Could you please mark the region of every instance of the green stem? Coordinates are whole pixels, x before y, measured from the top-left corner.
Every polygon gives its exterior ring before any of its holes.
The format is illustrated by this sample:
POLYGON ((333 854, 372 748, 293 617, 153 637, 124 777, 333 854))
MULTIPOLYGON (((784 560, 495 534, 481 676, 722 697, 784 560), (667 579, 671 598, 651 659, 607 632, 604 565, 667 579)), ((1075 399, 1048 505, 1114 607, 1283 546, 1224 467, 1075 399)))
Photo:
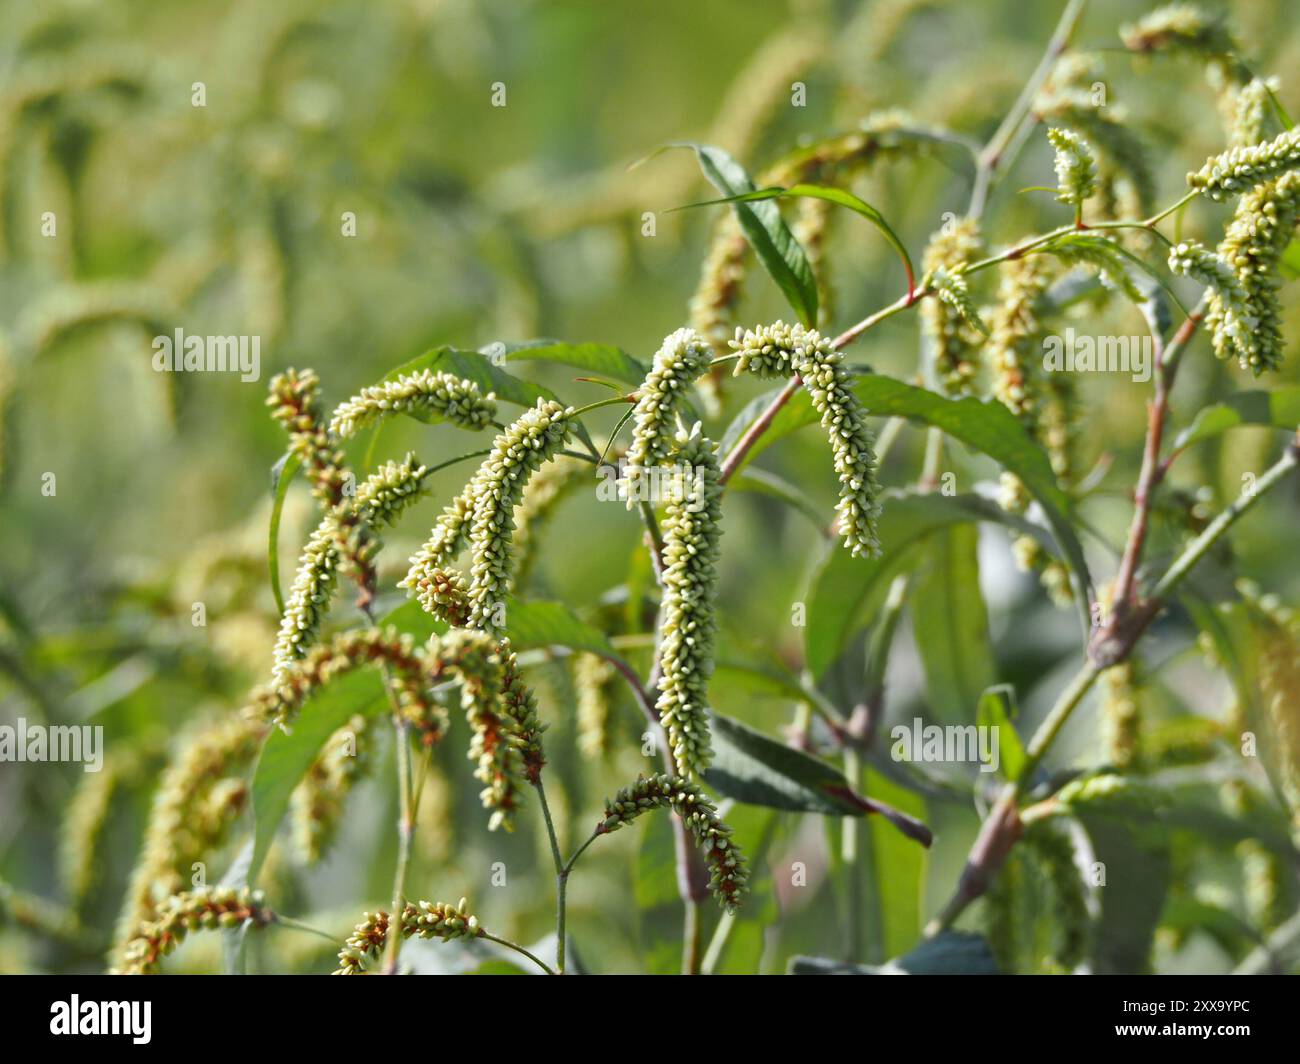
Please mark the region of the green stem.
MULTIPOLYGON (((398 920, 405 907, 406 880, 409 864, 414 824, 412 773, 408 723, 402 717, 394 717, 394 723, 400 807, 399 819, 397 863, 394 880, 392 911, 398 920)), ((402 936, 397 933, 389 936, 386 952, 384 969, 387 974, 396 974, 402 936)))
POLYGON ((598 830, 592 833, 574 853, 563 867, 566 873, 571 872, 578 859, 595 840, 605 833, 598 830))
POLYGON ((698 900, 691 899, 686 902, 685 921, 683 944, 682 975, 700 975, 702 956, 702 925, 701 906, 698 900))
POLYGON ((606 407, 614 405, 625 405, 636 401, 633 394, 609 397, 578 408, 569 416, 573 418, 577 418, 587 413, 606 407))
MULTIPOLYGON (((863 817, 841 817, 841 858, 848 880, 847 939, 845 949, 845 961, 856 964, 861 952, 861 913, 864 906, 864 887, 859 853, 860 833, 863 817)), ((843 754, 843 770, 849 786, 854 792, 861 791, 861 766, 859 754, 853 746, 845 746, 843 754)))
POLYGON ((1026 746, 1026 761, 1015 783, 1007 785, 984 824, 967 860, 957 891, 925 931, 929 937, 952 925, 962 912, 987 889, 1017 837, 1019 826, 1017 804, 1033 774, 1070 717, 1105 668, 1124 661, 1165 602, 1197 564, 1225 534, 1256 503, 1300 464, 1300 436, 1292 440, 1281 458, 1259 478, 1252 493, 1240 497, 1216 517, 1180 555, 1156 584, 1151 599, 1136 613, 1126 630, 1116 636, 1115 650, 1102 661, 1090 661, 1080 668, 1026 746))
POLYGON ((994 177, 1005 159, 1008 148, 1031 109, 1034 99, 1058 58, 1067 48, 1086 4, 1086 0, 1070 0, 1060 19, 1044 54, 1019 96, 978 158, 976 176, 968 212, 970 217, 979 217, 983 212, 994 177))
POLYGON ((528 958, 544 972, 549 975, 559 974, 527 949, 511 941, 484 931, 480 937, 508 948, 528 958))
POLYGON ((566 938, 566 897, 569 869, 563 861, 551 812, 546 797, 544 787, 539 777, 534 783, 543 815, 553 858, 557 884, 557 918, 556 973, 563 975, 565 968, 566 938))
POLYGON ((273 922, 277 925, 315 935, 337 944, 339 938, 324 931, 280 914, 275 914, 273 922))

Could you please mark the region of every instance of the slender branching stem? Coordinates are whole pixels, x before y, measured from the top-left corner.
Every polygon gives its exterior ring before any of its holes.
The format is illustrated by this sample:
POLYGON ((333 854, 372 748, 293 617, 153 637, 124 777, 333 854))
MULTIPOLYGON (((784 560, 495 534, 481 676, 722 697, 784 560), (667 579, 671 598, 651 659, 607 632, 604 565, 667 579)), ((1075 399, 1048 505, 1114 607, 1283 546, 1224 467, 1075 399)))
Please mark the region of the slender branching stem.
POLYGON ((1160 454, 1173 385, 1182 352, 1201 321, 1208 304, 1204 295, 1196 309, 1185 320, 1167 347, 1156 337, 1156 370, 1154 396, 1148 408, 1148 422, 1141 469, 1134 495, 1135 509, 1115 583, 1112 599, 1113 611, 1117 618, 1131 611, 1135 604, 1136 576, 1147 534, 1155 492, 1167 468, 1161 461, 1160 454))
POLYGON ((557 974, 564 974, 565 968, 566 940, 566 902, 567 882, 569 870, 562 857, 557 835, 542 781, 539 776, 534 783, 546 828, 552 854, 557 885, 556 914, 556 931, 557 935, 555 968, 557 974))
POLYGON ((1030 113, 1034 99, 1060 55, 1067 49, 1086 4, 1086 0, 1070 0, 1061 17, 1041 60, 1010 110, 978 157, 974 184, 967 214, 972 217, 978 217, 983 213, 991 186, 997 173, 1009 155, 1008 150, 1030 113))
POLYGON ((523 946, 506 939, 484 931, 480 937, 508 948, 526 957, 539 967, 545 974, 552 975, 559 974, 539 958, 523 946))
POLYGON ((1113 650, 1103 661, 1090 660, 1081 667, 1061 694, 1026 746, 1026 761, 1016 782, 1007 785, 983 825, 970 852, 956 892, 925 930, 929 937, 951 926, 972 902, 983 894, 997 873, 1020 832, 1018 804, 1035 771, 1072 714, 1081 703, 1105 667, 1125 661, 1136 642, 1186 576, 1236 522, 1300 464, 1300 434, 1290 442, 1282 457, 1259 478, 1252 492, 1244 494, 1221 512, 1174 562, 1154 587, 1152 597, 1136 611, 1130 624, 1117 635, 1113 650))
MULTIPOLYGON (((399 810, 397 863, 394 878, 392 913, 400 914, 406 905, 406 882, 411 853, 415 816, 413 799, 412 772, 408 723, 399 716, 394 716, 395 754, 398 770, 399 810)), ((386 946, 384 970, 386 974, 396 974, 399 958, 401 934, 389 935, 386 946)))

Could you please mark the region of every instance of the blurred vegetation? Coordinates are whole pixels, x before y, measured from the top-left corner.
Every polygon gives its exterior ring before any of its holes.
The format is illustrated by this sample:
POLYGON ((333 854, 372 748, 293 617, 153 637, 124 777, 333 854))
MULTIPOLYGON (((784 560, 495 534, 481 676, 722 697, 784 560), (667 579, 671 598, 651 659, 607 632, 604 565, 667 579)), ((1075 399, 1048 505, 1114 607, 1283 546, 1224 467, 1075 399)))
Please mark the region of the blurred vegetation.
MULTIPOLYGON (((268 378, 288 366, 316 368, 331 405, 428 348, 552 337, 617 345, 645 362, 667 333, 685 323, 715 213, 668 209, 712 196, 684 151, 627 167, 672 139, 719 143, 757 173, 799 142, 853 128, 887 107, 979 142, 988 139, 1039 59, 1060 5, 902 0, 595 4, 571 0, 172 3, 0 2, 0 720, 102 724, 114 777, 91 851, 70 812, 91 779, 77 767, 0 763, 0 882, 53 906, 47 918, 0 918, 0 966, 8 970, 101 970, 162 764, 193 724, 234 711, 267 675, 277 618, 266 574, 269 471, 286 444, 262 403, 268 378), (260 335, 262 379, 152 372, 150 340, 179 326, 188 333, 260 335), (788 106, 794 80, 807 83, 806 107, 788 106), (42 213, 57 216, 57 238, 41 236, 42 213), (196 601, 207 606, 207 627, 190 624, 196 601), (341 234, 343 212, 356 213, 356 236, 341 234)), ((1282 868, 1277 909, 1296 911, 1295 853, 1265 773, 1223 741, 1171 782, 1187 800, 1163 845, 1169 885, 1151 963, 1157 971, 1232 970, 1279 921, 1252 909, 1243 842, 1262 846, 1282 868), (1225 810, 1224 784, 1251 797, 1225 810)), ((545 837, 529 815, 515 835, 488 834, 460 736, 437 749, 422 806, 411 892, 421 898, 469 896, 481 920, 518 942, 537 942, 552 928, 551 871, 545 837)), ((717 962, 717 971, 781 971, 792 954, 841 955, 847 904, 837 821, 734 806, 726 815, 763 874, 752 905, 717 962), (808 886, 791 887, 792 863, 808 867, 808 886)), ((570 926, 579 963, 595 972, 675 968, 681 924, 666 823, 648 820, 591 850, 571 886, 570 926)), ((730 643, 799 671, 803 636, 790 617, 825 546, 823 530, 771 498, 732 491, 726 501, 720 622, 730 643)), ((869 824, 864 961, 904 953, 951 889, 978 822, 969 800, 901 778, 878 741, 866 790, 923 816, 939 836, 928 854, 869 824)), ((1106 87, 1150 149, 1161 206, 1182 195, 1184 175, 1225 143, 1199 64, 1124 54, 1116 32, 1134 4, 1093 2, 1075 43, 1104 57, 1106 87)), ((363 911, 387 903, 395 848, 392 749, 351 796, 341 835, 321 864, 303 868, 285 851, 267 870, 275 907, 344 937, 363 911)), ((556 510, 526 590, 628 634, 620 598, 648 577, 637 516, 577 491, 556 510)), ((1000 680, 1017 686, 1026 730, 1041 716, 1078 656, 1078 622, 1014 567, 1005 534, 987 530, 979 552, 1000 680)), ((530 669, 546 720, 560 833, 576 844, 596 820, 601 799, 644 769, 636 707, 616 693, 608 754, 581 754, 570 664, 558 656, 530 669)), ((1130 513, 1149 387, 1102 375, 1084 384, 1078 468, 1097 471, 1086 512, 1095 571, 1112 573, 1130 513)), ((1240 691, 1197 653, 1195 627, 1177 611, 1145 643, 1140 667, 1144 722, 1156 733, 1204 720, 1226 724, 1240 691)), ((970 156, 949 145, 866 173, 853 188, 884 212, 913 253, 970 198, 970 156)), ((1294 482, 1245 522, 1197 585, 1208 600, 1231 596, 1229 565, 1287 603, 1298 601, 1294 482)), ((901 270, 876 232, 846 215, 826 248, 835 332, 898 297, 901 270)), ((1191 502, 1216 510, 1272 459, 1277 433, 1246 428, 1199 446, 1176 465, 1171 483, 1191 502)), ((1280 101, 1300 115, 1300 31, 1285 0, 1242 0, 1227 7, 1255 70, 1282 75, 1280 101)), ((995 244, 1060 224, 1052 197, 1018 190, 1051 182, 1051 151, 1035 136, 994 191, 985 226, 995 244)), ((402 421, 349 447, 356 467, 416 450, 429 465, 468 449, 455 430, 402 421)), ((386 608, 403 601, 392 585, 467 469, 438 474, 434 493, 389 534, 380 567, 386 608)), ((759 464, 798 484, 829 516, 836 487, 815 432, 766 450, 759 464)), ((714 708, 777 735, 792 719, 792 703, 722 672, 713 685, 714 708)), ((900 315, 849 352, 852 360, 909 380, 917 370, 917 320, 900 315)), ((890 667, 886 724, 929 712, 916 632, 906 624, 890 667)), ((1200 338, 1175 395, 1175 422, 1250 378, 1216 361, 1200 338)), ((277 929, 252 946, 254 968, 328 972, 329 943, 277 929)), ((1055 771, 1099 763, 1097 714, 1079 713, 1051 758, 1055 771)), ((279 540, 284 581, 315 516, 305 486, 293 488, 279 540)), ((784 313, 776 287, 753 271, 738 321, 771 321, 784 313)), ((915 479, 925 434, 908 428, 882 474, 894 486, 915 479)), ((1095 331, 1143 332, 1133 308, 1119 302, 1078 312, 1095 331)), ((606 394, 563 370, 526 371, 576 405, 606 394)), ((963 485, 997 478, 993 464, 954 445, 946 460, 963 485)), ((1227 213, 1199 203, 1183 219, 1185 234, 1215 244, 1227 213)), ((1187 533, 1180 515, 1159 514, 1150 557, 1168 559, 1187 533)), ((409 956, 427 971, 473 964, 455 949, 411 944, 409 956)), ((216 970, 218 945, 196 940, 169 968, 216 970)), ((716 432, 763 386, 728 384, 716 432)), ((1279 382, 1297 382, 1300 353, 1293 339, 1279 382)), ((1299 335, 1294 284, 1285 291, 1288 335, 1299 335)), ((215 882, 239 847, 210 861, 215 882)), ((354 609, 339 602, 334 623, 357 623, 354 609)))

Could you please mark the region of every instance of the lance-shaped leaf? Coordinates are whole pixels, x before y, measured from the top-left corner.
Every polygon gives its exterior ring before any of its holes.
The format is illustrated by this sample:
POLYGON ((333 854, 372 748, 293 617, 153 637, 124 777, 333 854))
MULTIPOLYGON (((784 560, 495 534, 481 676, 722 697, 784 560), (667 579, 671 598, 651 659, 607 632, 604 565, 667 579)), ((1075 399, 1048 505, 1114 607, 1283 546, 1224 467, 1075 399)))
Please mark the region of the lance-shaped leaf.
POLYGON ((933 835, 923 823, 887 805, 855 793, 842 773, 826 762, 788 746, 732 718, 713 713, 711 717, 711 737, 715 756, 703 779, 723 795, 739 801, 783 810, 858 817, 877 813, 891 822, 899 831, 928 847, 933 835))
POLYGON ((915 276, 911 260, 906 248, 879 210, 846 190, 840 188, 800 183, 788 187, 776 186, 730 195, 720 199, 691 204, 675 209, 680 210, 710 205, 751 203, 783 198, 809 198, 820 199, 846 208, 865 218, 879 230, 899 257, 905 269, 909 294, 915 290, 915 276))
POLYGON ((1201 409, 1190 424, 1176 438, 1172 449, 1175 454, 1193 444, 1240 426, 1268 426, 1293 432, 1300 424, 1300 386, 1291 385, 1271 391, 1253 390, 1234 393, 1218 403, 1201 409))
POLYGON ((883 497, 879 527, 881 554, 876 558, 854 558, 832 545, 813 575, 806 599, 808 606, 804 637, 806 666, 815 679, 821 680, 835 661, 839 659, 851 637, 870 620, 875 608, 883 598, 893 576, 910 568, 929 547, 932 534, 954 525, 988 520, 1037 539, 1054 557, 1062 552, 1054 537, 1044 527, 1002 510, 995 502, 977 495, 944 496, 938 493, 890 492, 883 497))
MULTIPOLYGON (((780 288, 801 322, 812 329, 817 321, 818 301, 816 279, 804 251, 783 219, 775 202, 769 198, 754 202, 731 202, 740 228, 759 262, 780 288)), ((689 148, 694 152, 705 177, 725 197, 730 198, 756 192, 755 184, 743 167, 722 148, 690 142, 679 142, 667 146, 689 148)))

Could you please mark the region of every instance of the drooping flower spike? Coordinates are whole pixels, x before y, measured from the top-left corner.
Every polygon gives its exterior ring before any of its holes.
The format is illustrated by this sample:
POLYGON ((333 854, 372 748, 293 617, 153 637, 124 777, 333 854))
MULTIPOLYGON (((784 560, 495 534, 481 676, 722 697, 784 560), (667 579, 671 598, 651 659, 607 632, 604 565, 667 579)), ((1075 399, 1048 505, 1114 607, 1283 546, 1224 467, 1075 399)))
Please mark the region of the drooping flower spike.
POLYGON ((642 777, 606 801, 604 816, 596 829, 598 835, 615 831, 652 809, 667 807, 680 817, 703 854, 710 873, 709 889, 727 912, 733 913, 739 909, 748 890, 748 865, 743 853, 733 840, 731 830, 719 818, 715 806, 708 796, 699 792, 689 780, 664 774, 642 777))
POLYGON ((1072 131, 1059 128, 1048 128, 1047 135, 1055 151, 1055 168, 1058 187, 1057 200, 1063 203, 1080 206, 1096 191, 1096 167, 1092 151, 1083 137, 1072 131))
POLYGON ((260 928, 274 922, 275 914, 266 906, 263 893, 247 888, 203 887, 174 895, 163 902, 156 918, 137 927, 127 942, 118 974, 145 975, 157 973, 163 958, 175 950, 194 931, 238 927, 245 924, 260 928))
POLYGON ((161 900, 181 890, 192 873, 192 862, 203 860, 224 843, 240 814, 246 809, 249 795, 247 771, 267 732, 266 723, 235 714, 195 731, 163 772, 155 791, 145 827, 142 853, 132 874, 118 927, 114 955, 120 959, 125 945, 141 925, 155 918, 161 900))
MULTIPOLYGON (((446 941, 484 937, 486 933, 475 917, 467 911, 467 899, 462 898, 458 904, 422 901, 406 905, 401 918, 401 933, 404 938, 416 937, 446 941)), ((363 973, 368 962, 378 959, 386 945, 391 919, 385 911, 367 912, 346 941, 338 956, 339 966, 332 975, 357 975, 363 973)))
POLYGON ((388 416, 417 410, 438 415, 461 427, 477 430, 488 426, 496 416, 495 394, 483 392, 477 384, 446 372, 424 369, 364 389, 334 410, 329 427, 330 433, 341 439, 348 439, 362 429, 388 416))
POLYGON ((1244 367, 1257 374, 1280 367, 1284 357, 1279 271, 1281 260, 1300 218, 1300 171, 1292 171, 1273 181, 1258 186, 1240 200, 1234 216, 1216 252, 1230 266, 1246 296, 1244 319, 1249 322, 1249 340, 1244 346, 1231 345, 1230 306, 1217 292, 1212 299, 1205 319, 1215 339, 1215 352, 1221 359, 1235 355, 1244 367))
POLYGON ((284 425, 290 436, 290 449, 300 460, 313 488, 313 493, 325 508, 332 508, 343 500, 347 482, 343 453, 336 447, 322 423, 319 400, 319 379, 313 370, 298 371, 291 368, 272 378, 267 404, 272 410, 272 416, 284 425))
POLYGON ((432 572, 446 565, 468 537, 472 554, 468 594, 470 626, 497 633, 503 628, 505 602, 512 588, 514 512, 532 475, 559 452, 571 432, 573 408, 540 398, 536 406, 526 411, 494 440, 493 448, 461 495, 445 511, 428 543, 412 559, 411 567, 401 586, 418 593, 432 572))
POLYGON ((1222 357, 1235 357, 1243 368, 1262 365, 1262 361, 1256 329, 1259 320, 1252 314, 1247 293, 1229 264, 1222 258, 1195 242, 1182 242, 1170 250, 1169 265, 1172 272, 1198 281, 1211 289, 1214 313, 1208 316, 1215 350, 1222 357))
POLYGON ((1246 147, 1235 147, 1209 159, 1200 170, 1187 175, 1188 185, 1215 200, 1220 201, 1245 194, 1257 186, 1300 168, 1300 130, 1293 129, 1282 133, 1271 141, 1246 147))
POLYGON ((743 332, 740 328, 730 346, 740 354, 735 373, 753 372, 761 376, 800 376, 827 433, 840 486, 837 525, 845 546, 852 554, 871 556, 879 552, 876 524, 879 511, 874 440, 861 405, 852 388, 852 377, 841 356, 821 334, 779 322, 743 332))
POLYGON ((708 715, 708 685, 713 669, 714 618, 721 515, 719 472, 714 447, 696 424, 690 432, 680 431, 672 457, 675 464, 676 490, 669 493, 663 524, 663 594, 659 637, 660 673, 656 706, 679 774, 688 778, 705 770, 711 761, 708 715))
POLYGON ((925 300, 920 306, 921 328, 930 352, 929 356, 940 386, 950 394, 963 394, 971 389, 978 366, 975 333, 986 333, 960 272, 962 267, 976 258, 980 248, 979 222, 972 218, 963 218, 944 226, 932 235, 922 258, 923 279, 920 288, 934 291, 937 298, 925 300))
POLYGON ((665 465, 675 435, 678 415, 682 411, 688 390, 709 368, 712 353, 703 338, 692 329, 683 328, 669 335, 655 354, 651 370, 637 391, 638 399, 633 411, 633 437, 625 459, 623 483, 630 509, 645 495, 642 486, 652 469, 665 465))
POLYGON ((325 515, 304 546, 297 572, 286 603, 273 652, 273 676, 277 680, 314 645, 331 604, 340 569, 351 570, 367 602, 374 591, 374 558, 381 546, 374 530, 394 523, 404 510, 421 497, 428 470, 409 453, 401 463, 386 462, 359 487, 354 498, 345 500, 325 515))

